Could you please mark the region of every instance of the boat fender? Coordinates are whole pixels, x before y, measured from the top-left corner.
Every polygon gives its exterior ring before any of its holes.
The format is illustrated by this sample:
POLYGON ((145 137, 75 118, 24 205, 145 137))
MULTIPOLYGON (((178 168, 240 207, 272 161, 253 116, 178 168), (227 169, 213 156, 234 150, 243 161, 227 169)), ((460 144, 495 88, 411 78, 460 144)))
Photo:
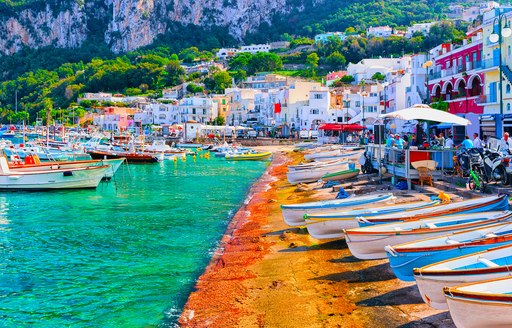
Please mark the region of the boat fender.
POLYGON ((73 172, 71 171, 64 171, 63 174, 63 176, 67 177, 69 176, 73 176, 73 172))

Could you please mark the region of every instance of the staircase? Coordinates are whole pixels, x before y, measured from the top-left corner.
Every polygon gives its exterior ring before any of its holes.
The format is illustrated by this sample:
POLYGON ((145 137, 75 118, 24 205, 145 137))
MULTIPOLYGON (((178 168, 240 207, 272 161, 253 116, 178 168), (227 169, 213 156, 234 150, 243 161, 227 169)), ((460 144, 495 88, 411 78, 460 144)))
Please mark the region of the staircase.
POLYGON ((507 66, 509 65, 502 65, 502 72, 503 74, 510 83, 512 83, 512 70, 507 66))

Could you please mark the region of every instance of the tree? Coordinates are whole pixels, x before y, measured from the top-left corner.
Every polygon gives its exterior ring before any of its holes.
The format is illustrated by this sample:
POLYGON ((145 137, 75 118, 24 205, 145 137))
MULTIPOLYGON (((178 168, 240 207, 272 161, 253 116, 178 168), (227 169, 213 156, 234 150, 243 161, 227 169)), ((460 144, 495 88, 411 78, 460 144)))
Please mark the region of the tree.
POLYGON ((166 65, 165 69, 166 75, 164 75, 163 79, 165 84, 169 86, 175 86, 184 82, 186 73, 184 69, 180 64, 179 61, 177 61, 171 60, 168 65, 166 65))
POLYGON ((385 80, 385 76, 381 73, 380 72, 376 72, 371 78, 372 80, 379 81, 383 81, 385 80))
POLYGON ((307 57, 306 61, 311 70, 312 76, 315 76, 315 71, 316 67, 318 67, 319 58, 317 54, 314 52, 310 54, 307 57))
POLYGON ((354 77, 350 75, 346 75, 344 76, 340 79, 342 83, 349 84, 355 81, 354 77))
POLYGON ((345 65, 346 61, 345 57, 340 53, 337 51, 335 51, 327 57, 325 61, 328 66, 332 69, 338 69, 345 65))
POLYGON ((212 121, 213 125, 221 126, 225 125, 225 118, 222 116, 218 116, 212 121))
POLYGON ((225 71, 219 71, 213 75, 214 86, 213 90, 217 93, 224 93, 225 89, 231 86, 232 80, 231 76, 225 71))

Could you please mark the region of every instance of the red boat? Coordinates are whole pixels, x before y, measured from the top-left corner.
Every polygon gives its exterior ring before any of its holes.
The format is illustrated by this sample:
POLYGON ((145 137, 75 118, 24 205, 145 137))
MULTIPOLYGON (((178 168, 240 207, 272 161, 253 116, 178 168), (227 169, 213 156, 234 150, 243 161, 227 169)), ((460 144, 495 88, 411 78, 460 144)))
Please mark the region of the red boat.
POLYGON ((115 152, 107 151, 93 150, 88 151, 90 156, 94 159, 111 159, 126 158, 127 163, 153 163, 161 161, 157 156, 146 154, 135 153, 127 152, 115 152))

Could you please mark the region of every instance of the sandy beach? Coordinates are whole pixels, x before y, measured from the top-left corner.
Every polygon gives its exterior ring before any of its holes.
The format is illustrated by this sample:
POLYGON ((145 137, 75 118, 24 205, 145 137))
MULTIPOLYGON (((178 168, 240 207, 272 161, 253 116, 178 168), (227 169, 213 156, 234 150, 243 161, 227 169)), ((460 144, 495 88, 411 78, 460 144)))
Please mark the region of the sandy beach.
POLYGON ((305 228, 290 228, 283 222, 279 205, 336 197, 330 190, 296 192, 297 187, 289 184, 286 180, 287 165, 299 162, 303 155, 289 151, 290 146, 266 147, 274 152, 273 162, 251 189, 248 199, 235 215, 222 240, 220 246, 206 270, 198 280, 194 291, 189 297, 179 321, 182 327, 441 327, 454 327, 447 311, 435 311, 423 303, 414 283, 404 283, 395 278, 386 260, 361 261, 351 256, 344 240, 320 241, 309 236, 305 228))

